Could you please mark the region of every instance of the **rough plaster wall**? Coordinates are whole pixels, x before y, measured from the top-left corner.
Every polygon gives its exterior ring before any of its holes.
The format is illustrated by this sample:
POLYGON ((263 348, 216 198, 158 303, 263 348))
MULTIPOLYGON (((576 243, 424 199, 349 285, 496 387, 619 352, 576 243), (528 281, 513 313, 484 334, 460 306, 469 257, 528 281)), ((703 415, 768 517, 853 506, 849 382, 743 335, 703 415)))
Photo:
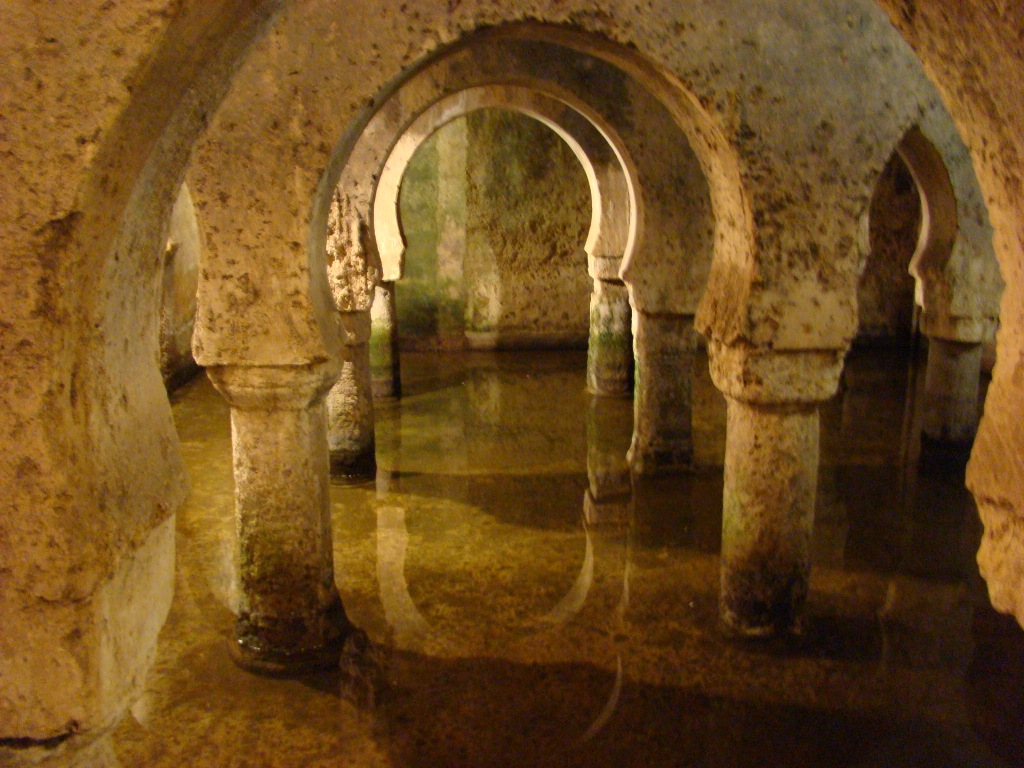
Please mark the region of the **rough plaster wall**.
POLYGON ((989 215, 995 230, 995 247, 1006 288, 1001 301, 998 357, 968 471, 968 484, 977 499, 985 530, 978 559, 995 607, 1014 614, 1024 624, 1024 423, 1019 414, 1024 397, 1024 210, 1021 206, 1024 169, 1024 83, 1020 76, 1024 55, 1019 43, 1024 35, 1024 5, 967 0, 953 4, 930 0, 884 0, 882 4, 924 61, 970 149, 978 179, 985 194, 989 215))
POLYGON ((921 209, 919 195, 912 176, 898 155, 893 154, 878 181, 869 212, 869 252, 858 290, 859 329, 858 338, 865 341, 909 341, 913 317, 914 281, 907 270, 916 248, 921 226, 921 209))
POLYGON ((169 408, 156 364, 158 279, 167 221, 193 142, 246 42, 254 35, 267 6, 248 3, 179 3, 169 10, 165 2, 100 3, 61 4, 14 2, 0 5, 0 57, 16 76, 0 81, 0 188, 17 192, 0 196, 0 237, 4 245, 0 274, 0 350, 10 363, 0 384, 4 448, 0 455, 0 579, 0 737, 48 738, 103 725, 120 715, 144 674, 158 627, 169 603, 172 573, 165 553, 174 540, 160 534, 185 493, 169 408), (122 577, 140 586, 132 595, 108 587, 122 577))
POLYGON ((587 334, 591 286, 583 245, 590 225, 591 195, 583 170, 567 145, 551 130, 531 118, 499 110, 485 110, 468 115, 466 299, 466 331, 496 334, 498 339, 541 342, 545 339, 584 341, 587 334))

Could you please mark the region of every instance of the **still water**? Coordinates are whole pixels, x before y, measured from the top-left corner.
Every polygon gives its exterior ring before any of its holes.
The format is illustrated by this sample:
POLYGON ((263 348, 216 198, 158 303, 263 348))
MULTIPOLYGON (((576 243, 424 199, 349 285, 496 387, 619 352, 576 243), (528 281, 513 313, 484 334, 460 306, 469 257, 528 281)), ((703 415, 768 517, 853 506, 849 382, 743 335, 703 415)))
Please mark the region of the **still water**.
POLYGON ((981 530, 959 466, 919 469, 913 394, 920 385, 900 352, 874 351, 852 354, 841 393, 822 410, 822 450, 812 583, 805 630, 798 638, 762 643, 726 641, 715 627, 725 409, 702 364, 694 390, 695 471, 682 476, 631 481, 625 464, 632 419, 629 400, 596 400, 585 394, 585 352, 405 354, 402 401, 377 408, 377 479, 332 485, 336 579, 350 619, 368 633, 383 669, 377 685, 356 689, 336 671, 293 681, 255 677, 231 664, 233 496, 228 409, 203 377, 175 393, 173 406, 193 492, 178 516, 176 595, 145 695, 114 734, 112 752, 123 766, 937 766, 1011 766, 1024 764, 1024 641, 1016 623, 989 610, 973 559, 981 530))

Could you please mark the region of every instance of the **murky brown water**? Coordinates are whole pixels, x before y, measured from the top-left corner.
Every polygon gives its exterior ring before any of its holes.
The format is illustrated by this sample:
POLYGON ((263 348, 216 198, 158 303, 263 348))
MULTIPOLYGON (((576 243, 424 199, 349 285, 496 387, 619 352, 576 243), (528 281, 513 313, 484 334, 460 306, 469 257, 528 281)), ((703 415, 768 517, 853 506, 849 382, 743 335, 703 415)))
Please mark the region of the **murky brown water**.
POLYGON ((973 557, 981 530, 961 477, 904 470, 900 462, 917 460, 907 399, 907 364, 897 352, 855 353, 844 392, 822 412, 822 460, 813 576, 806 631, 800 638, 763 644, 726 641, 715 629, 725 407, 704 372, 695 389, 695 452, 701 468, 687 476, 630 483, 624 462, 631 420, 630 401, 593 401, 583 392, 585 353, 405 355, 402 403, 379 409, 377 482, 332 487, 337 581, 349 615, 383 651, 385 684, 372 707, 357 706, 337 672, 298 680, 264 679, 238 670, 227 657, 232 625, 232 481, 227 406, 203 379, 175 395, 175 411, 192 485, 191 499, 179 515, 177 591, 145 696, 115 733, 112 748, 123 766, 1006 766, 1024 765, 1024 632, 988 608, 973 557))

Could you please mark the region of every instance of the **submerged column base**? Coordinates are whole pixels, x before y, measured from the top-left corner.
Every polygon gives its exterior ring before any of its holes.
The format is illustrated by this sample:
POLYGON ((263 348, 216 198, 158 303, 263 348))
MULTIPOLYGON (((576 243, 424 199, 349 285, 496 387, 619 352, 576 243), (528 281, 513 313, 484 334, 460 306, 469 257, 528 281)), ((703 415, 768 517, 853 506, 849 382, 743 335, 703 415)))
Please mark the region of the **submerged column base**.
POLYGON ((816 404, 794 407, 763 406, 728 398, 728 426, 723 501, 723 526, 720 583, 720 616, 723 627, 732 634, 757 637, 799 630, 802 609, 807 596, 811 565, 811 547, 817 475, 818 443, 818 413, 816 404))

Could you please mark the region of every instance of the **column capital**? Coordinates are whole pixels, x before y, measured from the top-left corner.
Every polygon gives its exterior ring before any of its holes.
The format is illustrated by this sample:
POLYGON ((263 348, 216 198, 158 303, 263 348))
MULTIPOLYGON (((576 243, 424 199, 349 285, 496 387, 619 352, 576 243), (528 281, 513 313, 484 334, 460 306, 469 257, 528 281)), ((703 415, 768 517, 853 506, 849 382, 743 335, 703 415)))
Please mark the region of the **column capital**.
MULTIPOLYGON (((372 310, 368 309, 348 312, 339 312, 339 322, 342 344, 346 346, 357 346, 368 343, 371 337, 372 325, 372 310)), ((375 289, 375 297, 376 290, 382 286, 378 285, 375 289)))
POLYGON ((727 345, 712 339, 708 345, 710 373, 715 386, 727 397, 746 403, 767 406, 785 406, 814 405, 832 397, 837 390, 845 355, 846 349, 800 350, 776 350, 756 347, 748 344, 727 345))
POLYGON ((323 397, 340 375, 341 369, 341 360, 332 358, 305 365, 286 365, 278 366, 256 365, 220 365, 207 367, 207 374, 214 386, 233 409, 248 411, 307 408, 323 397))
POLYGON ((965 344, 980 344, 990 335, 997 323, 997 319, 977 316, 957 316, 935 311, 930 311, 926 308, 922 312, 920 319, 921 332, 927 337, 965 344))
POLYGON ((622 264, 622 254, 596 254, 588 252, 588 273, 592 279, 616 282, 621 282, 620 271, 622 264))

